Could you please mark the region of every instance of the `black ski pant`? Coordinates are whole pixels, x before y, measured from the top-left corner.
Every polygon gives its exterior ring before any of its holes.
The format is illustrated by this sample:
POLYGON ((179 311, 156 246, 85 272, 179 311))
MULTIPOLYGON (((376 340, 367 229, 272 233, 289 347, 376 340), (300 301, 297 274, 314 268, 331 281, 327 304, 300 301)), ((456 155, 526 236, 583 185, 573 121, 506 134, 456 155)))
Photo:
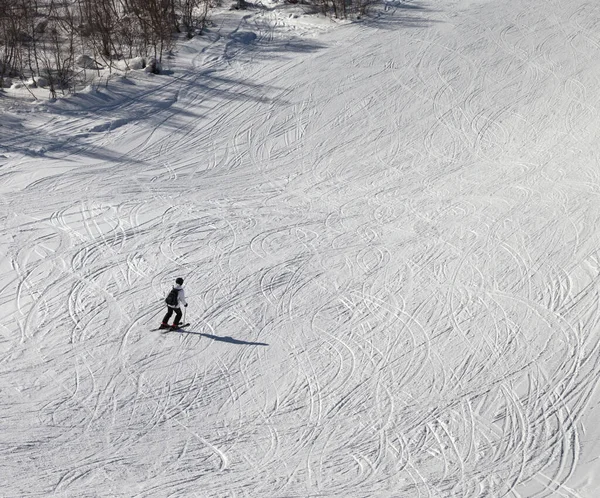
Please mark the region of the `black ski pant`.
POLYGON ((175 313, 175 319, 173 325, 174 326, 176 327, 180 322, 182 316, 182 312, 180 307, 175 308, 168 306, 168 310, 162 321, 163 324, 167 324, 173 313, 175 313))

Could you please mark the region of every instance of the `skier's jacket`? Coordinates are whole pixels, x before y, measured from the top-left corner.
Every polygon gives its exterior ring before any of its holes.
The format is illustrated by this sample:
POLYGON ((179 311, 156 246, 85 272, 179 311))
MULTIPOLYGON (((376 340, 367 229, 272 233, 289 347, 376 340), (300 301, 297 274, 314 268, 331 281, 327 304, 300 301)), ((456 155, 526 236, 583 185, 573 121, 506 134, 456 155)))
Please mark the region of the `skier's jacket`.
POLYGON ((187 302, 185 298, 185 294, 184 290, 181 285, 177 284, 176 284, 173 289, 177 290, 177 297, 178 301, 176 305, 167 304, 168 307, 173 308, 179 308, 181 305, 186 306, 187 302))

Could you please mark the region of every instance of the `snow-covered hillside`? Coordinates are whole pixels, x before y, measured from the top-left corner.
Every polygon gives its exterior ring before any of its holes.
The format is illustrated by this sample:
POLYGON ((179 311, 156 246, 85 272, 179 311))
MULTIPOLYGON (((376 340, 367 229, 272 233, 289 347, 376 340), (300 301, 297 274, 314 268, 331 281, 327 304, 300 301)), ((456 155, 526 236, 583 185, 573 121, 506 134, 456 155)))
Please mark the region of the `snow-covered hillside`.
POLYGON ((215 28, 180 47, 165 76, 140 73, 53 103, 15 104, 4 96, 0 132, 0 445, 2 496, 400 497, 596 497, 600 493, 599 364, 600 318, 600 5, 594 0, 418 0, 394 4, 360 23, 334 23, 281 6, 214 13, 215 28), (163 334, 156 330, 165 311, 163 298, 179 275, 186 281, 188 331, 163 334))

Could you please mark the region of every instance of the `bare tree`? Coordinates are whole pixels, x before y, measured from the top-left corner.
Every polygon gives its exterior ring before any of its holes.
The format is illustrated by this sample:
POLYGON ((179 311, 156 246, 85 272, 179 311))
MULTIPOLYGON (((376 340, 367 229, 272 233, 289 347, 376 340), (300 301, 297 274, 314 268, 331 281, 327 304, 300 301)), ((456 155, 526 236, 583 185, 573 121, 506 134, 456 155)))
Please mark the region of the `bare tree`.
MULTIPOLYGON (((370 7, 380 2, 382 0, 312 0, 312 3, 317 6, 324 15, 329 15, 338 18, 346 18, 349 16, 354 15, 358 16, 365 15, 370 7)), ((290 1, 297 1, 295 0, 287 0, 290 1)))
POLYGON ((58 91, 71 91, 75 84, 77 51, 86 56, 91 51, 94 60, 101 59, 108 68, 112 68, 114 60, 125 57, 132 58, 137 56, 154 58, 156 67, 166 52, 172 49, 174 42, 174 33, 184 30, 190 38, 197 29, 202 29, 207 19, 210 0, 0 0, 0 88, 7 76, 17 76, 21 79, 31 78, 30 84, 35 85, 41 76, 48 82, 51 94, 55 96, 58 91))
POLYGON ((174 0, 124 0, 128 10, 134 14, 139 23, 145 44, 151 50, 145 55, 152 55, 156 60, 161 61, 164 52, 172 47, 173 19, 174 8, 173 5, 174 0))
POLYGON ((88 38, 93 45, 94 51, 98 53, 105 61, 110 63, 116 34, 120 16, 119 4, 112 0, 79 0, 78 3, 79 16, 81 20, 81 32, 84 37, 88 38))
POLYGON ((76 27, 77 19, 75 7, 66 2, 56 9, 56 28, 53 33, 54 41, 56 68, 57 78, 60 83, 63 94, 65 89, 69 91, 75 87, 75 57, 77 32, 76 27))
POLYGON ((19 32, 20 24, 18 16, 15 15, 14 7, 9 0, 0 0, 0 87, 3 87, 4 78, 8 75, 14 74, 22 58, 19 49, 19 32))
POLYGON ((188 38, 192 37, 195 30, 203 28, 207 19, 209 3, 208 0, 178 0, 178 9, 180 13, 181 24, 186 31, 188 38))

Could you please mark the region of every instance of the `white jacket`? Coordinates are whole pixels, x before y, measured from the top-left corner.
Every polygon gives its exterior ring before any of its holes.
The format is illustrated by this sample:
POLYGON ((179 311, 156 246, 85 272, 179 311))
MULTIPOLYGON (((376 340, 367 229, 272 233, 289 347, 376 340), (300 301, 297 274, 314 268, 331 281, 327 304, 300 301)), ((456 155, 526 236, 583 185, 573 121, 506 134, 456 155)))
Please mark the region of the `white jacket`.
POLYGON ((178 302, 177 306, 173 306, 169 305, 167 306, 174 308, 178 308, 182 306, 187 306, 187 302, 185 298, 185 292, 182 286, 178 284, 174 285, 174 289, 178 290, 178 302))

